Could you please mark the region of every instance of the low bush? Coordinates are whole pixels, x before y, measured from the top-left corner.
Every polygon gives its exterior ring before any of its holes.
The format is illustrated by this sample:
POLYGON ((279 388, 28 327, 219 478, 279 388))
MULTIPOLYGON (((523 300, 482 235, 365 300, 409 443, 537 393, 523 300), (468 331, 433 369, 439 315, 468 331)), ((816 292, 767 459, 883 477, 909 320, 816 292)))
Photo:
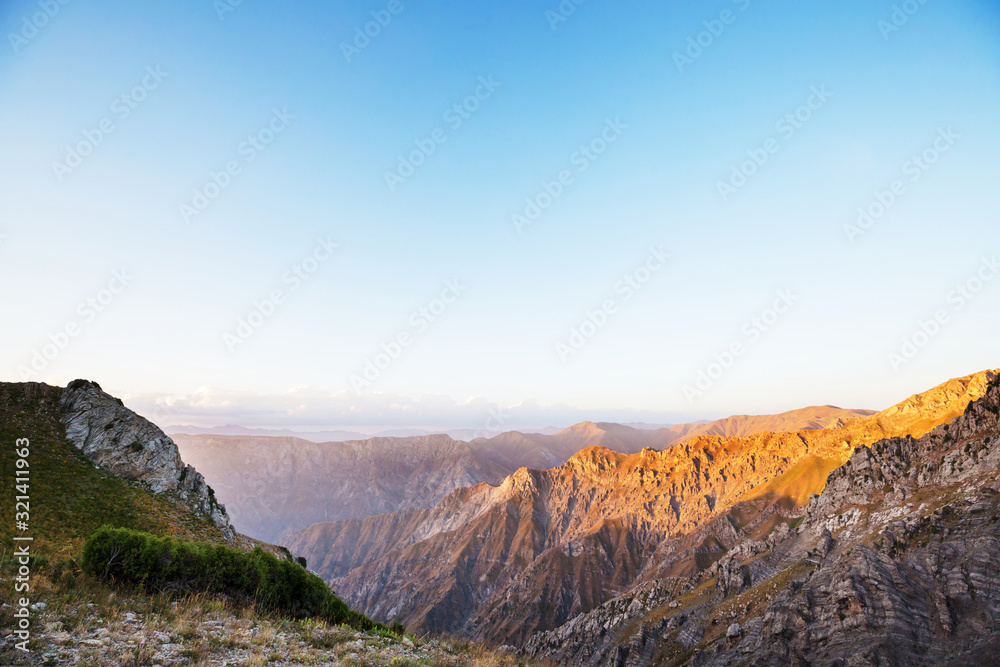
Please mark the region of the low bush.
POLYGON ((80 565, 85 573, 117 584, 138 587, 148 592, 192 593, 201 592, 223 594, 238 603, 259 605, 263 609, 294 618, 317 618, 332 624, 344 624, 363 631, 386 630, 385 626, 349 609, 330 589, 322 579, 290 559, 280 559, 258 547, 247 553, 222 545, 183 541, 128 529, 103 526, 86 540, 80 565))

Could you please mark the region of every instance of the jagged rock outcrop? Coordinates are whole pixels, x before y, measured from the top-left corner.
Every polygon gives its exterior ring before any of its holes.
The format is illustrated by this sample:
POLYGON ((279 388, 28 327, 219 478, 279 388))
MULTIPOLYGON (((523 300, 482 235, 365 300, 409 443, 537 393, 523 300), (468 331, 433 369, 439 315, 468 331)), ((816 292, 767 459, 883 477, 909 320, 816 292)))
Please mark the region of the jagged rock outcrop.
POLYGON ((61 420, 66 428, 66 437, 92 461, 112 474, 146 483, 154 493, 173 492, 194 508, 208 516, 230 536, 236 535, 224 506, 215 499, 214 492, 199 472, 182 461, 176 444, 155 425, 125 407, 120 400, 105 393, 97 383, 84 380, 73 380, 63 392, 60 401, 60 407, 63 413, 61 420))
POLYGON ((527 644, 527 653, 570 665, 684 665, 719 667, 732 664, 770 666, 995 665, 1000 634, 1000 494, 996 489, 1000 460, 1000 381, 994 373, 981 374, 983 394, 958 417, 917 437, 890 437, 857 449, 846 463, 832 472, 822 493, 811 498, 797 527, 769 533, 762 553, 759 544, 731 549, 727 557, 737 564, 744 553, 755 553, 741 565, 754 574, 747 590, 725 597, 734 565, 719 565, 689 579, 690 591, 671 602, 651 607, 634 602, 662 598, 660 591, 677 588, 677 579, 651 581, 552 631, 535 635, 527 644))
POLYGON ((729 597, 740 593, 751 585, 751 580, 748 570, 744 568, 738 557, 727 557, 720 561, 716 576, 717 578, 717 587, 724 597, 729 597))
MULTIPOLYGON (((852 418, 839 427, 793 433, 763 433, 737 438, 699 436, 661 452, 649 448, 628 456, 595 446, 577 453, 562 466, 544 471, 521 469, 496 487, 483 484, 453 493, 432 509, 383 515, 360 522, 334 522, 317 525, 291 535, 286 545, 306 557, 349 603, 379 620, 400 620, 415 632, 445 632, 522 645, 537 631, 561 632, 563 625, 648 582, 694 577, 742 543, 739 554, 758 554, 768 548, 778 550, 770 536, 775 528, 784 533, 806 513, 810 494, 822 490, 827 474, 847 461, 853 452, 888 437, 920 435, 960 413, 985 392, 994 375, 985 373, 954 380, 912 399, 907 403, 868 417, 852 418)), ((759 557, 737 564, 718 592, 713 584, 708 595, 735 600, 773 575, 767 560, 759 557)), ((580 655, 554 647, 544 638, 530 643, 541 656, 551 654, 573 665, 580 655)), ((633 662, 659 641, 655 623, 637 645, 623 648, 633 662)), ((694 623, 678 630, 685 646, 699 644, 706 630, 694 623)), ((612 641, 619 625, 607 618, 597 625, 615 652, 624 645, 612 641)), ((610 658, 592 636, 588 640, 602 660, 610 658)), ((627 627, 636 628, 632 614, 627 627)))

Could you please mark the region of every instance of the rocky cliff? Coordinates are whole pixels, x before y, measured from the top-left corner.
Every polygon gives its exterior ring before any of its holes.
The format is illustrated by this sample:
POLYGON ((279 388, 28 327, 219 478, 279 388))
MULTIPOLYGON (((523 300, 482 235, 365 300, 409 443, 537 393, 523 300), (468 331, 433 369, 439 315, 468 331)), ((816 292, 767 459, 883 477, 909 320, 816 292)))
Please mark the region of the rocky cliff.
POLYGON ((125 407, 120 400, 105 393, 97 383, 84 380, 74 380, 63 390, 60 400, 61 420, 65 426, 66 437, 92 461, 105 470, 120 477, 145 482, 154 493, 175 493, 198 512, 202 512, 230 536, 235 534, 224 506, 215 499, 213 489, 207 485, 201 473, 183 462, 176 444, 155 425, 125 407))
MULTIPOLYGON (((519 470, 497 487, 483 484, 451 494, 433 509, 383 515, 358 522, 320 524, 292 535, 287 546, 307 557, 351 604, 378 619, 404 621, 412 631, 449 632, 500 642, 524 643, 537 631, 548 631, 617 599, 625 592, 668 579, 681 588, 747 539, 754 541, 741 549, 766 549, 769 534, 803 517, 811 493, 822 490, 827 474, 848 460, 854 451, 888 437, 917 436, 949 420, 984 393, 995 375, 983 373, 951 381, 879 414, 848 419, 834 427, 787 433, 762 433, 740 438, 699 436, 663 451, 648 449, 628 456, 595 446, 578 453, 561 466, 545 471, 519 470)), ((729 590, 739 589, 743 572, 726 565, 729 590)))

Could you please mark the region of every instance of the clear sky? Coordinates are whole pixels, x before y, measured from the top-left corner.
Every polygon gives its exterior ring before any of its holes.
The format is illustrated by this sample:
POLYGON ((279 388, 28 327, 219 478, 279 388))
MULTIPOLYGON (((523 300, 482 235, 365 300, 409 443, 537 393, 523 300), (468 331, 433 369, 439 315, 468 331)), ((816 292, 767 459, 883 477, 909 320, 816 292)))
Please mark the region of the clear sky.
POLYGON ((502 2, 270 3, 197 0, 157 3, 3 2, 0 68, 0 189, 5 203, 0 221, 0 367, 4 380, 36 379, 60 384, 84 376, 140 405, 169 396, 181 419, 286 424, 481 423, 490 407, 524 404, 525 423, 596 419, 669 421, 824 404, 881 408, 948 378, 999 365, 1000 276, 990 262, 999 253, 1000 9, 989 1, 602 3, 502 2), (859 207, 875 215, 859 226, 859 207))

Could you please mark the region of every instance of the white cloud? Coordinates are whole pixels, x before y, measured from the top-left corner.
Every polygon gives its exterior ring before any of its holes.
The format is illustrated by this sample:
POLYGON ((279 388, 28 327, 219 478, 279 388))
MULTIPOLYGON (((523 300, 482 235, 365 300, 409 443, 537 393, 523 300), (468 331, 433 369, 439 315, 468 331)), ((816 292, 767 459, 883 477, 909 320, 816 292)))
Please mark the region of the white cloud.
POLYGON ((387 393, 356 394, 348 391, 331 391, 299 386, 283 392, 263 394, 212 387, 203 387, 187 394, 125 394, 120 397, 132 409, 161 425, 186 424, 209 426, 228 424, 269 427, 355 427, 363 425, 381 426, 436 427, 482 429, 487 422, 490 429, 510 430, 568 425, 586 420, 601 421, 667 421, 670 415, 627 410, 587 411, 564 405, 541 406, 535 399, 527 399, 515 405, 503 406, 478 396, 461 401, 442 395, 409 396, 387 393))

